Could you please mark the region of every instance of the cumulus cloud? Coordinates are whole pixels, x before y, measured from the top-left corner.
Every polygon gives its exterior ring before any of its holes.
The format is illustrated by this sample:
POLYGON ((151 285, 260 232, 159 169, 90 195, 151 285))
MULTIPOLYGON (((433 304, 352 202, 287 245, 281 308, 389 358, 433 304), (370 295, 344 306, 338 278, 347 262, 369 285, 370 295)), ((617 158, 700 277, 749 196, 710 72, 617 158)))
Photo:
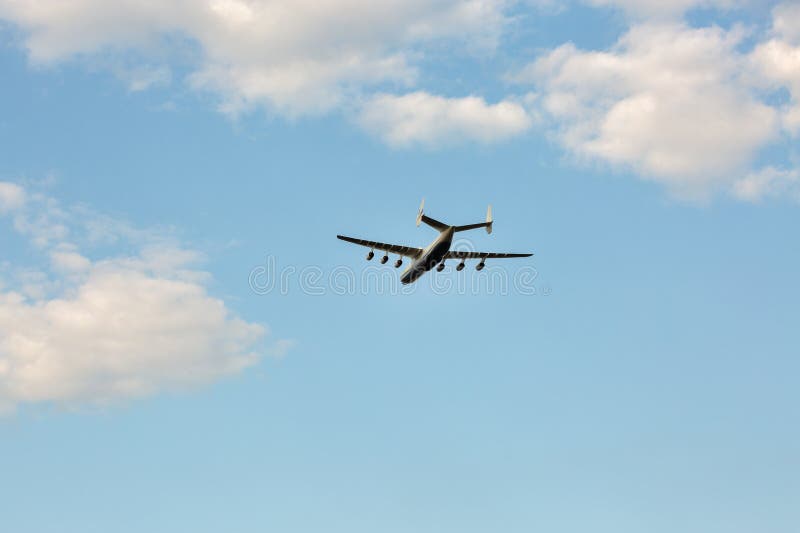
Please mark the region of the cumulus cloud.
MULTIPOLYGON (((510 139, 541 123, 578 159, 604 162, 666 185, 675 194, 696 199, 733 188, 733 184, 751 171, 751 163, 763 148, 800 134, 800 4, 788 1, 773 8, 771 28, 692 26, 681 19, 692 9, 735 9, 754 0, 578 0, 569 3, 550 0, 401 0, 176 0, 171 2, 80 0, 33 2, 0 0, 0 19, 13 22, 32 62, 43 65, 70 60, 92 61, 108 66, 134 91, 171 83, 174 72, 187 72, 183 81, 196 90, 216 95, 220 110, 234 116, 260 107, 288 118, 339 111, 393 147, 438 147, 460 142, 488 143, 510 139), (619 8, 632 24, 609 50, 583 50, 567 42, 546 52, 513 77, 535 92, 520 100, 510 95, 492 104, 479 96, 444 97, 418 87, 419 80, 433 77, 420 69, 429 64, 430 50, 449 55, 452 49, 492 53, 522 18, 518 4, 548 12, 576 3, 619 8)), ((40 248, 65 240, 69 227, 55 223, 42 225, 33 215, 16 223, 40 248)), ((0 212, 9 201, 0 190, 0 212)))
POLYGON ((563 45, 539 58, 516 77, 519 81, 535 83, 541 92, 542 107, 556 129, 558 138, 571 152, 582 158, 599 160, 628 167, 641 175, 665 184, 676 194, 691 197, 702 197, 736 180, 760 148, 776 138, 780 130, 778 112, 759 98, 744 75, 750 59, 738 49, 745 33, 737 29, 725 30, 717 27, 691 28, 681 24, 643 24, 634 26, 608 51, 583 51, 570 44, 563 45))
POLYGON ((767 86, 773 89, 787 88, 791 100, 779 107, 784 128, 790 134, 796 136, 800 133, 800 45, 795 46, 780 38, 773 38, 757 46, 750 56, 750 67, 753 73, 753 82, 758 85, 767 86))
POLYGON ((485 143, 501 141, 520 134, 530 128, 532 121, 524 107, 516 102, 506 100, 492 105, 480 97, 447 98, 423 92, 416 92, 398 96, 385 94, 375 96, 366 103, 362 109, 360 121, 363 127, 381 137, 390 145, 401 147, 415 145, 436 146, 441 144, 469 140, 485 143))
MULTIPOLYGON (((28 223, 16 226, 49 256, 51 268, 45 271, 18 268, 10 273, 13 281, 0 288, 0 409, 8 411, 24 403, 49 402, 68 406, 97 405, 205 384, 255 365, 264 352, 283 353, 291 343, 277 340, 273 348, 261 347, 266 327, 238 318, 222 300, 207 293, 206 284, 210 276, 197 268, 198 254, 171 244, 167 240, 131 239, 128 231, 117 236, 140 250, 133 254, 92 258, 81 252, 75 241, 92 241, 85 229, 98 222, 83 209, 62 208, 52 199, 36 194, 28 204, 19 204, 6 215, 28 223), (46 226, 53 225, 69 228, 67 233, 54 232, 46 226), (55 234, 64 238, 37 241, 37 236, 55 234), (33 216, 32 212, 44 213, 47 217, 33 216)), ((0 183, 0 191, 12 189, 0 183)))
MULTIPOLYGON (((391 0, 379 2, 364 0, 179 0, 168 2, 129 0, 66 0, 59 2, 21 2, 14 0, 0 0, 0 17, 14 23, 24 30, 24 43, 32 61, 45 64, 77 57, 134 51, 151 58, 195 53, 190 62, 192 70, 189 80, 193 87, 214 92, 220 97, 222 109, 234 114, 259 105, 276 112, 291 116, 328 111, 343 104, 365 87, 387 84, 409 85, 416 79, 417 71, 412 60, 417 45, 443 39, 461 42, 484 49, 494 48, 506 23, 505 0, 391 0)), ((167 80, 167 71, 152 65, 133 79, 131 86, 134 90, 167 80)))

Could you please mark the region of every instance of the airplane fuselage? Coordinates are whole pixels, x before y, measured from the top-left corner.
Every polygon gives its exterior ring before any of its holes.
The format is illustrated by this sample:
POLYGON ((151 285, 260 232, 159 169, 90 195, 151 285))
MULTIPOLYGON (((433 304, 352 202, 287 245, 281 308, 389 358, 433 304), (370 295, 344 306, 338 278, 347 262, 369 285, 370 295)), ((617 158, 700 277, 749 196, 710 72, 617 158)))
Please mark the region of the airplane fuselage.
POLYGON ((403 284, 409 284, 414 282, 426 272, 432 269, 444 259, 451 246, 455 229, 454 227, 448 227, 440 233, 438 237, 427 247, 424 249, 422 254, 416 259, 412 263, 403 273, 400 279, 403 284))

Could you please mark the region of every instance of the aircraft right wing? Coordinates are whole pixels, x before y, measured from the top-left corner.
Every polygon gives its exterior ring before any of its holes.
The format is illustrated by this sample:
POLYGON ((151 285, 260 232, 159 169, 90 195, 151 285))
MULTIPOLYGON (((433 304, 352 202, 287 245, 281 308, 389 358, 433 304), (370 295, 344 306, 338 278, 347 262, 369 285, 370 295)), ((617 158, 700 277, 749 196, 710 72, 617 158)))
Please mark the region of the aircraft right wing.
POLYGON ((533 255, 529 253, 503 253, 481 252, 457 251, 451 251, 453 250, 447 252, 446 259, 473 259, 502 258, 514 258, 529 257, 533 255))
POLYGON ((390 253, 394 253, 405 257, 416 258, 422 254, 423 250, 419 248, 390 244, 354 238, 341 235, 337 235, 337 238, 341 240, 390 253))

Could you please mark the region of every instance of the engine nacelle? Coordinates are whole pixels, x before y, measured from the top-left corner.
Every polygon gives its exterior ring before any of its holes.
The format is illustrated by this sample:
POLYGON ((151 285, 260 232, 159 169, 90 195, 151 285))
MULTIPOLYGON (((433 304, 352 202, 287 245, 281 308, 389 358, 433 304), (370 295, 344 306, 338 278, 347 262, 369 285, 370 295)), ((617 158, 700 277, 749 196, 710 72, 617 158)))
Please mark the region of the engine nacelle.
POLYGON ((368 261, 372 260, 374 256, 374 252, 372 251, 370 251, 366 256, 366 260, 368 261))
POLYGON ((381 264, 385 264, 387 263, 389 259, 388 255, 384 255, 381 259, 380 262, 381 264))
POLYGON ((399 268, 403 263, 402 259, 400 259, 398 258, 394 264, 395 269, 396 268, 399 268))
POLYGON ((476 264, 476 269, 477 271, 481 271, 485 266, 485 264, 482 260, 477 266, 476 264))
POLYGON ((445 266, 445 262, 443 260, 442 262, 438 264, 436 268, 437 272, 441 272, 444 270, 445 266))
POLYGON ((465 267, 465 263, 462 261, 457 265, 456 270, 459 271, 463 270, 465 267))

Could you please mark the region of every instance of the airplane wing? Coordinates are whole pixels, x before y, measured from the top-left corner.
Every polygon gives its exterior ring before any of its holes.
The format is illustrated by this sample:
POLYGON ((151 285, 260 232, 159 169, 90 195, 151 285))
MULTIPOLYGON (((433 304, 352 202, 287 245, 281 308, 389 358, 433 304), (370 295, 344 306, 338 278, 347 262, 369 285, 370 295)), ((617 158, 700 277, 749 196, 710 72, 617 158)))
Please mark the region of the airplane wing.
POLYGON ((518 253, 502 253, 480 252, 458 251, 451 251, 446 254, 446 259, 467 259, 508 258, 514 258, 529 257, 533 255, 529 253, 522 254, 518 253))
POLYGON ((341 235, 337 235, 338 239, 371 248, 412 258, 417 258, 422 254, 423 250, 419 248, 390 244, 354 238, 341 235))

